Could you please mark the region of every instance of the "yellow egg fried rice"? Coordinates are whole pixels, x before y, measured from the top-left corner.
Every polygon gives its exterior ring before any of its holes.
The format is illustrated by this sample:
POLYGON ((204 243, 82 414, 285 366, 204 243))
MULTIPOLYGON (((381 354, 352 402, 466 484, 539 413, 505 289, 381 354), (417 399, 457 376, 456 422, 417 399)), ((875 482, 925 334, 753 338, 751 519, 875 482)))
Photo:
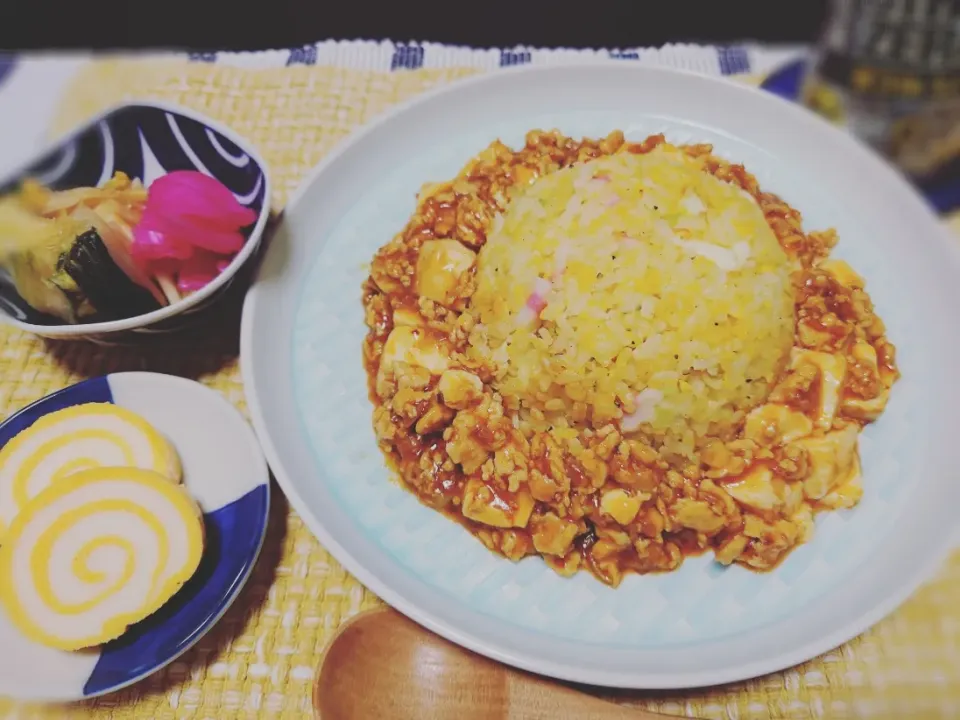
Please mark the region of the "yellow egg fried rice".
POLYGON ((787 361, 794 335, 794 299, 790 276, 793 267, 753 196, 702 171, 704 159, 692 157, 675 148, 661 146, 647 154, 620 154, 560 170, 523 189, 495 221, 477 262, 477 288, 471 306, 479 323, 471 336, 471 354, 499 365, 496 386, 505 398, 518 401, 522 421, 540 429, 586 425, 599 428, 618 418, 627 432, 640 428, 674 452, 689 455, 700 437, 729 437, 748 410, 764 399, 787 361))

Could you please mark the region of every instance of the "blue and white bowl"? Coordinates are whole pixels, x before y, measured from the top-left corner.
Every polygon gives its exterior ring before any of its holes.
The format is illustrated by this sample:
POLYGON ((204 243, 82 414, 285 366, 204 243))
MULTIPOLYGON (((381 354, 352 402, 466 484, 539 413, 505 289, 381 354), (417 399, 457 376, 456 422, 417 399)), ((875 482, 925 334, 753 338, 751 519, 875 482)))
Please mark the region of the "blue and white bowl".
POLYGON ((267 526, 270 496, 268 468, 253 431, 231 404, 215 392, 195 382, 170 375, 135 372, 93 378, 50 395, 16 413, 0 425, 0 448, 42 416, 69 406, 92 402, 111 402, 142 415, 176 446, 184 470, 184 485, 202 508, 205 531, 205 549, 198 571, 165 606, 114 641, 89 651, 66 652, 45 647, 25 638, 0 609, 0 696, 43 701, 73 701, 119 690, 159 670, 193 646, 225 613, 248 579, 259 554, 267 526))
POLYGON ((84 339, 112 343, 134 341, 146 334, 175 332, 198 321, 198 315, 221 297, 237 276, 239 270, 255 254, 269 216, 270 185, 264 162, 250 144, 222 125, 189 110, 159 103, 138 102, 118 106, 104 113, 42 153, 39 158, 0 183, 0 195, 15 190, 28 176, 55 190, 97 186, 109 180, 117 170, 142 181, 145 186, 169 172, 177 170, 198 170, 220 180, 241 203, 257 213, 257 221, 247 231, 247 242, 226 269, 207 286, 179 302, 149 313, 119 320, 65 325, 61 319, 35 311, 18 293, 9 278, 0 269, 0 320, 41 336, 59 339, 84 339))

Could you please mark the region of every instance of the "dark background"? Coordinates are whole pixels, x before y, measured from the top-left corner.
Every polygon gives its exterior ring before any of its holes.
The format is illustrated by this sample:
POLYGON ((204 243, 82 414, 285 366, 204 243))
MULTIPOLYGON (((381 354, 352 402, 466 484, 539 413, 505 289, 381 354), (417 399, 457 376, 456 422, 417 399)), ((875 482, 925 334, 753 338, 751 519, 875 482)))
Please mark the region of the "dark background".
POLYGON ((658 46, 668 42, 705 42, 722 43, 750 40, 770 43, 805 42, 815 39, 824 19, 829 0, 535 0, 489 0, 480 3, 467 0, 336 0, 29 0, 0 0, 0 50, 51 49, 78 49, 184 48, 194 50, 284 48, 329 39, 381 39, 430 41, 476 46, 510 46, 520 44, 536 46, 604 47, 658 46))

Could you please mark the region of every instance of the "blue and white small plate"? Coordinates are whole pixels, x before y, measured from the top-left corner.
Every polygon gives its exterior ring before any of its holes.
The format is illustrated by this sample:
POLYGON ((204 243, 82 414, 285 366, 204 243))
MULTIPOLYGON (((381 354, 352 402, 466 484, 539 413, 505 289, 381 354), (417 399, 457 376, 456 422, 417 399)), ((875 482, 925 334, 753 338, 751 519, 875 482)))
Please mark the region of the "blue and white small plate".
POLYGON ((7 178, 0 179, 0 195, 14 191, 28 177, 54 190, 101 186, 119 170, 149 187, 153 181, 171 171, 196 170, 221 181, 234 195, 240 204, 258 213, 256 222, 246 230, 247 241, 225 270, 204 288, 173 304, 139 316, 103 322, 64 324, 60 319, 34 310, 19 294, 10 279, 0 270, 0 320, 41 336, 60 339, 83 339, 109 343, 131 342, 150 334, 175 332, 197 321, 202 312, 221 297, 250 258, 255 254, 269 217, 270 186, 265 164, 251 144, 223 125, 190 110, 160 103, 140 102, 120 105, 100 115, 40 154, 38 158, 7 178))
POLYGON ((72 701, 96 696, 121 689, 157 671, 191 648, 224 614, 246 582, 257 559, 267 527, 270 494, 268 468, 253 431, 231 404, 217 393, 193 381, 162 374, 135 372, 96 377, 52 394, 27 407, 0 424, 0 448, 42 416, 66 407, 91 402, 110 402, 140 414, 168 438, 179 452, 184 472, 184 484, 204 512, 205 550, 198 571, 168 604, 112 642, 89 651, 67 652, 51 649, 27 640, 0 610, 0 696, 43 701, 72 701))

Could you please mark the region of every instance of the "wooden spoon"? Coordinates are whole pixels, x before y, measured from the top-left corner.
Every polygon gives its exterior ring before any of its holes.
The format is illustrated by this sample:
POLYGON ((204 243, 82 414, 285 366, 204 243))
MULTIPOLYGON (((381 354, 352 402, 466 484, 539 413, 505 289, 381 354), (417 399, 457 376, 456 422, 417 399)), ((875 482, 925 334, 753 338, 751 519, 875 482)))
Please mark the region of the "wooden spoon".
POLYGON ((594 698, 537 676, 513 669, 461 648, 429 632, 390 608, 379 608, 357 615, 343 625, 323 653, 315 682, 313 701, 317 720, 501 720, 578 718, 596 720, 652 720, 674 717, 621 706, 594 698))

